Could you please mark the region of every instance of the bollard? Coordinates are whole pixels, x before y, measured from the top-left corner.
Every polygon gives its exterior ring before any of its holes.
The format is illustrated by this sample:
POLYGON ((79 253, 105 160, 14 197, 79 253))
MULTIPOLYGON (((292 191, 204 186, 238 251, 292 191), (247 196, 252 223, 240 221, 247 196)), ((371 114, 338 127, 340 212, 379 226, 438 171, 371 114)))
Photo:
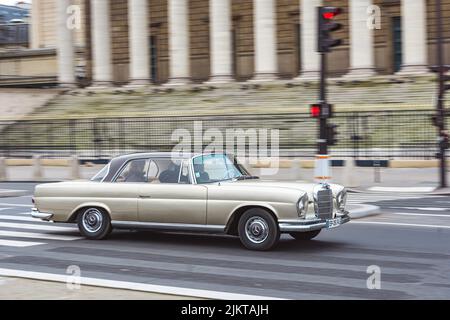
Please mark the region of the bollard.
POLYGON ((354 164, 354 159, 352 158, 346 158, 345 161, 345 167, 344 167, 342 180, 345 187, 357 187, 359 186, 359 182, 357 178, 357 173, 355 170, 356 168, 354 164))
POLYGON ((296 158, 292 160, 291 172, 293 180, 298 181, 296 180, 301 180, 301 162, 299 158, 296 158))
POLYGON ((7 167, 6 162, 4 157, 0 157, 0 181, 6 181, 8 180, 7 173, 7 167))
POLYGON ((71 178, 73 180, 79 179, 80 178, 79 161, 77 156, 75 155, 74 154, 71 158, 70 162, 71 178))
POLYGON ((34 181, 38 181, 42 179, 43 175, 42 173, 41 156, 39 155, 34 155, 33 158, 33 179, 34 181))

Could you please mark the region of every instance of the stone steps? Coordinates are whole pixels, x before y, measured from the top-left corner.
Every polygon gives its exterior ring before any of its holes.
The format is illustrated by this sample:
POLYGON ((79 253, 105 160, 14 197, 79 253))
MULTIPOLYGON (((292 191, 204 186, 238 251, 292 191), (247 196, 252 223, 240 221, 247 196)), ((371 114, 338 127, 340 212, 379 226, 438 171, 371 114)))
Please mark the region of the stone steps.
MULTIPOLYGON (((294 84, 288 87, 287 82, 272 83, 255 85, 247 84, 234 84, 221 88, 211 89, 206 86, 195 86, 170 89, 166 87, 153 87, 133 90, 122 88, 115 88, 103 90, 82 90, 74 91, 58 97, 46 106, 34 112, 31 117, 69 117, 117 114, 147 113, 151 115, 180 114, 202 114, 269 113, 292 112, 307 112, 309 105, 317 100, 317 84, 294 84)), ((436 91, 436 82, 422 80, 411 83, 369 83, 330 85, 328 92, 329 100, 335 105, 337 109, 349 107, 353 110, 371 110, 390 108, 433 108, 436 91)))

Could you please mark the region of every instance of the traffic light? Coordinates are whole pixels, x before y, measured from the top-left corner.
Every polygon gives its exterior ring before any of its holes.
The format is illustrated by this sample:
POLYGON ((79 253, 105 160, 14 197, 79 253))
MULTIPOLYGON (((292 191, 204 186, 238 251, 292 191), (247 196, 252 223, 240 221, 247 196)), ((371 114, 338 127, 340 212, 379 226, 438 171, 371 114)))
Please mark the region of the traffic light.
POLYGON ((342 13, 342 9, 337 7, 318 7, 318 30, 319 34, 318 41, 318 52, 324 53, 325 52, 329 52, 332 47, 338 46, 342 44, 342 39, 333 39, 330 33, 341 29, 342 25, 334 21, 334 18, 341 13, 342 13))
POLYGON ((338 132, 337 131, 338 125, 332 124, 328 124, 327 127, 327 143, 329 146, 333 146, 337 144, 338 140, 337 139, 338 132))
POLYGON ((321 103, 317 104, 312 104, 310 107, 310 114, 312 118, 320 118, 324 119, 331 118, 333 115, 333 105, 332 105, 325 103, 319 104, 321 103))

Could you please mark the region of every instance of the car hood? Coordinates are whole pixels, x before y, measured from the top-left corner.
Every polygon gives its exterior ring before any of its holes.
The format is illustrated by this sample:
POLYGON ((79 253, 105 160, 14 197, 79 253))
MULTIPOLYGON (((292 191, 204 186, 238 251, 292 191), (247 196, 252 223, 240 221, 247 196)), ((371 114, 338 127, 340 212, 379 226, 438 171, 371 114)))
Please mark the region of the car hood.
MULTIPOLYGON (((314 187, 318 185, 318 183, 310 183, 299 181, 280 181, 272 180, 254 179, 256 180, 252 180, 230 181, 225 183, 230 184, 235 184, 240 186, 259 187, 257 186, 265 187, 282 188, 286 188, 298 190, 302 191, 307 192, 310 199, 312 199, 314 187)), ((344 187, 340 185, 336 184, 331 184, 330 182, 330 186, 332 190, 334 195, 340 192, 344 187)))

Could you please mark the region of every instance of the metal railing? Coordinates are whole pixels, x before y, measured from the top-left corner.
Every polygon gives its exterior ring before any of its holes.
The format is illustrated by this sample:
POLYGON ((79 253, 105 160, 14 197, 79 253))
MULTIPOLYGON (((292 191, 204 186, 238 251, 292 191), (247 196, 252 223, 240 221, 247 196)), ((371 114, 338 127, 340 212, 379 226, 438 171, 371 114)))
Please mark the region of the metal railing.
MULTIPOLYGON (((183 129, 189 139, 182 139, 183 146, 195 148, 194 136, 204 136, 203 147, 209 145, 208 136, 220 133, 223 137, 223 145, 226 146, 226 135, 235 133, 242 138, 247 138, 256 132, 259 139, 263 129, 277 129, 279 133, 279 148, 281 156, 311 157, 316 153, 317 121, 306 114, 256 114, 248 115, 181 116, 177 117, 157 117, 47 120, 0 121, 0 156, 29 157, 35 154, 52 157, 61 157, 75 154, 84 159, 93 159, 108 158, 125 153, 145 151, 171 151, 179 142, 172 136, 176 129, 183 129), (242 131, 232 131, 238 129, 242 131)), ((338 125, 338 145, 331 147, 331 154, 335 157, 353 157, 357 159, 389 159, 398 158, 433 159, 437 150, 436 129, 431 123, 432 110, 415 110, 413 111, 386 111, 346 113, 337 113, 331 122, 338 125)), ((271 148, 270 131, 267 146, 271 148)), ((257 148, 267 148, 260 144, 257 148)))

